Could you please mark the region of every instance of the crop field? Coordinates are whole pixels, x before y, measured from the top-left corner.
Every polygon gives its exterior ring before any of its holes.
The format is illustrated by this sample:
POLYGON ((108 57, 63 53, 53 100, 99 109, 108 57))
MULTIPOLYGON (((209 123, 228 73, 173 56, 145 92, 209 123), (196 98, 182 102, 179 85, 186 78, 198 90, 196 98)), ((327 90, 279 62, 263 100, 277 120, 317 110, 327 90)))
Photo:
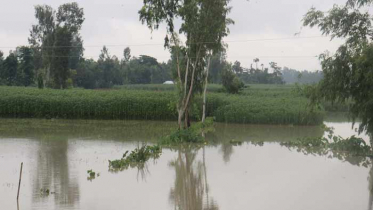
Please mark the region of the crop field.
MULTIPOLYGON (((79 89, 61 90, 15 87, 0 87, 0 117, 7 118, 45 118, 82 119, 129 119, 152 120, 177 120, 176 104, 176 93, 172 85, 162 90, 160 85, 134 85, 130 87, 105 90, 89 90, 79 89)), ((214 117, 217 122, 236 123, 271 124, 316 125, 323 122, 324 111, 320 110, 310 113, 307 106, 308 100, 295 92, 291 86, 281 86, 257 85, 246 88, 241 94, 233 95, 222 92, 221 86, 213 85, 209 87, 207 101, 207 116, 214 117)), ((193 101, 192 116, 194 120, 199 120, 201 113, 201 96, 196 96, 193 101)))

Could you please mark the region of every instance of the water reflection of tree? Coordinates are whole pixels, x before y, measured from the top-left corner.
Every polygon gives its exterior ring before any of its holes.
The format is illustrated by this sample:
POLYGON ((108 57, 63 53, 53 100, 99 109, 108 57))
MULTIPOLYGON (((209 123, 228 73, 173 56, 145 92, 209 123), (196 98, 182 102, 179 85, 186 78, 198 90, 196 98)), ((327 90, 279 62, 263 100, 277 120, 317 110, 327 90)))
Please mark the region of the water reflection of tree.
POLYGON ((79 192, 79 187, 78 182, 75 177, 71 177, 69 172, 68 151, 69 148, 67 139, 51 139, 50 138, 39 141, 39 148, 37 152, 37 165, 36 172, 34 176, 33 191, 33 203, 44 202, 53 196, 56 205, 61 206, 74 207, 78 202, 80 197, 79 192), (41 195, 41 189, 48 189, 55 194, 45 195, 41 195))
POLYGON ((178 156, 175 160, 170 162, 170 167, 175 169, 176 176, 174 186, 170 192, 170 202, 175 205, 175 209, 186 210, 217 210, 218 208, 217 204, 213 199, 209 197, 209 189, 207 176, 205 153, 204 147, 202 151, 203 158, 201 162, 201 160, 197 160, 197 156, 199 152, 197 149, 187 148, 180 148, 178 151, 178 156))
POLYGON ((233 149, 233 145, 229 143, 222 143, 221 146, 220 150, 223 155, 223 159, 225 163, 228 163, 230 160, 230 158, 234 151, 233 149))

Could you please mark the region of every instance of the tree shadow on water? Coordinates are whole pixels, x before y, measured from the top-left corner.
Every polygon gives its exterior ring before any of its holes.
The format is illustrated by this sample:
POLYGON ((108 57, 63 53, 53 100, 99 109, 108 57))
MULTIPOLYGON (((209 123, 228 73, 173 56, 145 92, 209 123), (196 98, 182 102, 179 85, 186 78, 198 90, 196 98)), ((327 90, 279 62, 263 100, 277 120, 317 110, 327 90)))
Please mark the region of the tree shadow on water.
POLYGON ((209 196, 209 189, 207 172, 206 165, 206 161, 205 150, 204 146, 201 150, 195 148, 187 147, 181 147, 177 149, 177 158, 169 163, 169 166, 175 170, 175 181, 173 186, 170 191, 169 201, 175 206, 175 209, 186 210, 215 210, 219 209, 217 202, 213 198, 209 196), (197 156, 200 152, 202 150, 202 160, 199 160, 197 156))

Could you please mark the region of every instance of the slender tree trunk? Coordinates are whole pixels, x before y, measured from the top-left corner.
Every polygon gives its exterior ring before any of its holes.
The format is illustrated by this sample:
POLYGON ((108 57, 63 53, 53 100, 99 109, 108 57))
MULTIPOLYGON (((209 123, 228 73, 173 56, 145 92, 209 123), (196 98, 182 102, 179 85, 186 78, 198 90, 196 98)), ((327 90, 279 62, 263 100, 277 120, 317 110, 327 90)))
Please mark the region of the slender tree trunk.
POLYGON ((202 123, 206 122, 205 121, 206 115, 206 95, 207 91, 208 79, 210 64, 211 58, 211 55, 208 59, 208 64, 206 70, 205 83, 204 87, 203 102, 203 106, 202 123))
POLYGON ((185 112, 184 121, 184 128, 186 129, 190 127, 189 111, 189 107, 188 107, 185 112))
POLYGON ((183 115, 182 108, 179 108, 178 106, 178 122, 179 130, 181 130, 182 120, 183 115))

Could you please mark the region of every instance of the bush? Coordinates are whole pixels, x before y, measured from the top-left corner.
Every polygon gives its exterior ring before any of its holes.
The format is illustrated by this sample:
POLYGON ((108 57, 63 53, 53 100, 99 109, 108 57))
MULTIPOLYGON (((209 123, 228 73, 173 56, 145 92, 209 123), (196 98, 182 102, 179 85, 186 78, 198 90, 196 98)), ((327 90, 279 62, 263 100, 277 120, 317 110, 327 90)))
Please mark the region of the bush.
POLYGON ((238 78, 236 74, 229 70, 223 70, 222 75, 222 82, 223 86, 228 93, 235 94, 239 93, 244 87, 244 83, 238 78))

